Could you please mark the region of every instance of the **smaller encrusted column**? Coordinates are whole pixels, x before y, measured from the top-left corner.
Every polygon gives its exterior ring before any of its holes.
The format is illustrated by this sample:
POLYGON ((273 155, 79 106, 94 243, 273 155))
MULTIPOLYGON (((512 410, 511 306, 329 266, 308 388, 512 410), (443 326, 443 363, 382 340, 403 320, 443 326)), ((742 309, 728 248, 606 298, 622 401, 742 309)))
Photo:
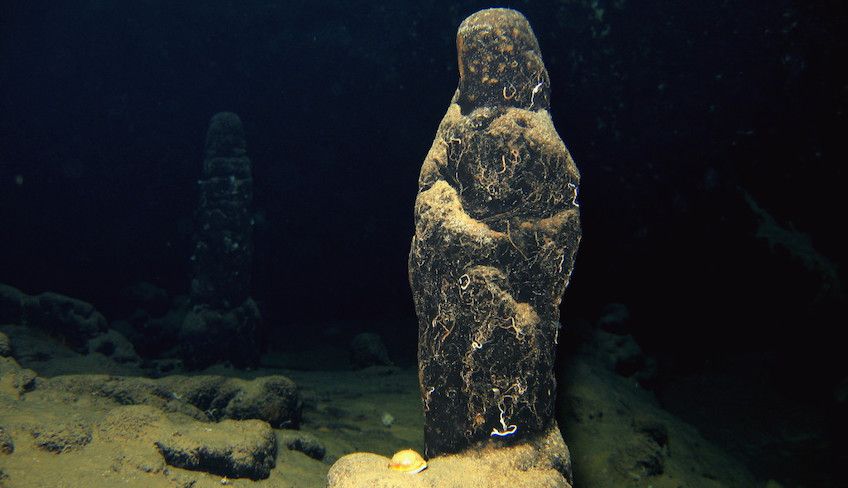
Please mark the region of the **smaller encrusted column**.
POLYGON ((247 155, 244 133, 241 121, 235 113, 221 112, 212 117, 207 135, 203 168, 199 182, 199 202, 196 217, 195 243, 192 258, 193 276, 191 282, 191 309, 183 323, 180 336, 182 355, 188 366, 201 367, 219 361, 228 360, 237 365, 251 365, 259 355, 255 345, 255 329, 259 319, 258 308, 249 296, 253 248, 252 235, 253 230, 252 211, 253 185, 251 162, 247 155))

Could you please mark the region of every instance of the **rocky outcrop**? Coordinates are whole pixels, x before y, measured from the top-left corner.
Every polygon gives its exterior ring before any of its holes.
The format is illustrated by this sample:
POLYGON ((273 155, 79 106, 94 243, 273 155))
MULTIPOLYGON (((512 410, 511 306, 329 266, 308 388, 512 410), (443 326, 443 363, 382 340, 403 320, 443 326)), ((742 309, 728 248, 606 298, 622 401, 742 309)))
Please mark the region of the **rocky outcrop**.
MULTIPOLYGON (((95 484, 142 486, 190 486, 234 478, 264 479, 276 475, 273 485, 281 484, 280 471, 273 469, 278 462, 277 437, 272 427, 298 427, 301 411, 300 396, 294 383, 286 377, 271 375, 247 380, 217 376, 173 376, 156 380, 145 378, 102 375, 62 375, 49 378, 39 377, 31 370, 22 368, 12 357, 0 357, 0 463, 9 486, 27 485, 48 486, 90 486, 94 478, 99 480, 95 484), (76 466, 73 477, 65 480, 68 463, 76 466)), ((299 444, 299 448, 318 454, 317 445, 299 444)), ((54 358, 51 362, 65 362, 54 358)))
POLYGON ((40 397, 63 396, 68 394, 93 396, 123 405, 150 405, 167 412, 176 412, 204 421, 259 419, 267 422, 273 427, 295 428, 299 426, 302 410, 302 403, 296 386, 290 379, 278 375, 266 376, 248 381, 240 379, 209 375, 199 376, 169 376, 157 379, 95 375, 66 375, 43 380, 34 394, 40 397))
POLYGON ((554 359, 559 330, 559 305, 571 273, 580 236, 577 200, 578 170, 553 125, 548 111, 550 83, 535 36, 523 15, 509 9, 489 9, 468 17, 459 28, 457 40, 460 83, 421 169, 415 209, 415 232, 409 258, 409 272, 419 323, 419 373, 425 413, 425 439, 427 456, 460 452, 480 443, 509 444, 531 442, 555 428, 553 417, 555 392, 554 359))
POLYGON ((87 302, 56 293, 46 292, 32 296, 26 294, 10 286, 0 284, 0 324, 17 324, 30 326, 61 337, 72 347, 79 352, 88 352, 88 341, 107 330, 107 323, 105 317, 87 302))
POLYGON ((0 454, 10 454, 14 452, 14 443, 12 437, 5 430, 1 425, 0 427, 0 454))
POLYGON ((62 423, 46 425, 40 425, 33 427, 31 433, 35 441, 36 446, 43 450, 59 454, 67 452, 81 449, 91 442, 92 438, 92 433, 90 426, 80 423, 62 423))
POLYGON ((429 460, 427 469, 415 474, 393 471, 388 468, 389 458, 372 453, 355 453, 342 457, 333 465, 328 474, 328 488, 357 488, 369 486, 404 488, 474 487, 485 488, 539 487, 563 488, 572 486, 563 479, 562 472, 570 472, 568 451, 558 430, 554 428, 530 442, 506 447, 481 449, 453 455, 440 456, 429 460))
POLYGON ((5 396, 16 399, 20 398, 21 395, 34 389, 36 385, 37 374, 33 370, 22 368, 12 357, 0 357, 0 397, 5 396))
POLYGON ((266 423, 258 421, 246 421, 236 422, 227 420, 216 424, 214 429, 205 428, 198 423, 170 432, 154 443, 168 465, 191 470, 207 472, 231 478, 249 478, 255 480, 268 478, 270 471, 274 468, 277 446, 273 431, 266 423))
POLYGON ((279 432, 279 436, 282 442, 288 449, 301 452, 314 459, 319 460, 324 460, 326 453, 326 448, 322 442, 312 435, 293 430, 283 430, 279 432))
POLYGON ((559 423, 572 448, 575 486, 657 486, 748 487, 762 486, 739 461, 707 440, 693 427, 661 408, 651 392, 641 387, 634 377, 623 377, 611 368, 606 357, 590 343, 575 351, 574 356, 563 362, 558 376, 563 385, 559 392, 559 423))

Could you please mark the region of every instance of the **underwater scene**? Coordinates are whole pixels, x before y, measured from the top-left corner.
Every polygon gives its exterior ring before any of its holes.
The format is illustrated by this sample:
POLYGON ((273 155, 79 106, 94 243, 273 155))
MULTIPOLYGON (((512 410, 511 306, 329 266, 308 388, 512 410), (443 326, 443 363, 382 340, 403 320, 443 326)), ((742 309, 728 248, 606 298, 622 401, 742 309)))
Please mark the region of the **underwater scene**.
POLYGON ((835 0, 714 1, 672 0, 361 1, 317 0, 76 1, 0 0, 0 487, 571 488, 802 488, 848 486, 848 374, 845 203, 848 124, 848 4, 835 0))

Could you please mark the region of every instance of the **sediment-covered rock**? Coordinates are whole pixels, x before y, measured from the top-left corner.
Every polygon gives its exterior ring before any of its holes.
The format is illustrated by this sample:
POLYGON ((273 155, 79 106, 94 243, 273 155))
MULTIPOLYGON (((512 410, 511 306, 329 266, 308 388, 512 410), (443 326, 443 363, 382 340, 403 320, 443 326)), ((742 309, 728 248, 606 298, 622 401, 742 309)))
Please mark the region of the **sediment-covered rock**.
POLYGON ((156 380, 160 386, 165 388, 175 396, 197 407, 213 419, 262 419, 275 428, 297 428, 300 424, 302 409, 302 402, 296 384, 288 378, 280 375, 265 376, 251 380, 210 376, 169 376, 156 380))
POLYGON ((481 442, 511 443, 530 442, 557 427, 553 417, 555 390, 553 367, 559 328, 559 304, 570 277, 580 236, 577 190, 580 174, 548 115, 550 84, 536 38, 524 16, 509 9, 488 9, 472 15, 461 24, 457 36, 460 83, 422 167, 415 207, 415 232, 409 258, 409 272, 419 323, 419 374, 424 405, 426 451, 429 456, 460 452, 481 442))
POLYGON ((14 452, 14 443, 12 438, 10 434, 0 425, 0 454, 10 454, 14 452))
POLYGON ((0 357, 0 397, 4 396, 16 399, 22 394, 30 391, 35 388, 37 376, 35 372, 29 369, 23 368, 12 357, 0 357))
POLYGON ((314 459, 319 460, 323 460, 326 455, 326 448, 322 442, 312 435, 298 431, 292 430, 284 430, 279 432, 279 436, 283 444, 289 449, 301 452, 314 459))
POLYGON ((169 376, 157 379, 100 375, 67 375, 42 380, 36 394, 42 397, 73 395, 89 395, 109 400, 122 405, 150 405, 167 412, 177 412, 202 421, 229 419, 257 419, 265 421, 274 427, 295 428, 299 426, 302 410, 302 403, 296 384, 284 376, 274 375, 248 380, 209 375, 201 376, 169 376))
POLYGON ((237 421, 226 420, 216 424, 212 427, 206 427, 201 424, 191 424, 170 433, 154 443, 169 465, 190 470, 203 471, 232 478, 246 477, 255 480, 267 478, 274 467, 277 448, 275 435, 267 423, 255 420, 237 421))
POLYGON ((105 317, 90 304, 81 300, 51 292, 46 292, 32 296, 26 294, 10 286, 0 284, 0 324, 17 324, 30 326, 61 337, 72 347, 79 352, 87 353, 87 341, 108 330, 105 317))
POLYGON ((410 473, 394 471, 388 468, 389 458, 371 453, 355 453, 342 457, 333 465, 328 474, 328 488, 357 488, 369 486, 377 486, 387 488, 439 488, 443 487, 490 488, 532 487, 537 488, 570 488, 571 484, 560 473, 570 470, 568 450, 558 430, 553 428, 529 442, 498 448, 490 445, 482 449, 471 449, 459 454, 439 456, 430 460, 426 469, 418 473, 410 473))
POLYGON ((31 432, 37 447, 47 451, 59 454, 69 451, 79 450, 92 441, 92 433, 90 427, 80 422, 68 422, 58 424, 35 426, 31 432))
POLYGON ((574 356, 562 363, 559 377, 565 387, 559 390, 559 423, 573 450, 574 486, 628 486, 635 483, 641 486, 747 487, 761 486, 739 461, 701 436, 695 428, 660 408, 652 393, 641 387, 633 377, 626 378, 610 370, 606 359, 598 355, 592 344, 587 344, 575 352, 574 356))

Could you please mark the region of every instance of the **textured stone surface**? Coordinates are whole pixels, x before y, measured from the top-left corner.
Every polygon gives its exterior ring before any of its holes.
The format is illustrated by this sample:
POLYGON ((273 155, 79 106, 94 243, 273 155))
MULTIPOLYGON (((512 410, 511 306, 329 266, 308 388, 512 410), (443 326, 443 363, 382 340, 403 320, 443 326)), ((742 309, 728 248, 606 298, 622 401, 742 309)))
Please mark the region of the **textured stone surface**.
POLYGON ((201 178, 198 183, 200 199, 197 214, 197 227, 194 253, 192 257, 194 272, 191 288, 192 302, 208 305, 213 308, 225 309, 240 305, 249 295, 251 262, 253 249, 252 238, 251 206, 253 197, 253 184, 250 159, 247 157, 245 139, 241 121, 237 115, 229 112, 224 112, 213 115, 207 134, 204 163, 201 178))
POLYGON ((28 392, 35 388, 37 376, 35 372, 29 369, 22 368, 12 357, 0 357, 0 396, 5 395, 14 398, 19 398, 21 394, 28 392))
POLYGON ((194 424, 175 431, 154 443, 169 465, 191 470, 203 471, 233 478, 247 477, 254 480, 267 478, 274 467, 277 448, 276 439, 272 430, 267 423, 255 420, 237 421, 226 420, 209 427, 199 424, 194 424))
POLYGON ((80 422, 72 422, 70 423, 62 423, 53 425, 37 426, 31 432, 37 447, 41 449, 59 454, 70 451, 78 450, 84 447, 92 441, 92 433, 90 427, 80 422))
POLYGON ((0 454, 10 454, 14 452, 14 443, 12 438, 10 434, 0 425, 0 454))
POLYGON ((282 442, 288 449, 301 452, 314 459, 319 460, 323 460, 326 455, 326 448, 322 442, 312 435, 298 431, 288 430, 283 430, 278 433, 282 442))
POLYGON ((460 83, 421 169, 415 209, 415 232, 409 259, 409 272, 419 323, 419 374, 424 405, 426 451, 429 456, 457 452, 489 438, 506 443, 530 439, 547 431, 552 424, 555 390, 553 367, 559 325, 559 305, 570 276, 580 236, 577 190, 580 175, 567 149, 554 128, 548 111, 550 85, 535 36, 523 15, 510 9, 487 9, 471 16, 461 24, 457 37, 460 83))
POLYGON ((302 403, 296 384, 286 377, 278 375, 266 376, 249 380, 210 375, 196 376, 169 376, 157 379, 95 375, 67 375, 43 380, 35 393, 47 398, 69 394, 90 395, 124 405, 150 405, 167 412, 177 412, 203 421, 227 419, 257 419, 265 421, 277 428, 285 427, 292 428, 299 426, 302 412, 302 403))
POLYGON ((263 419, 276 428, 298 428, 301 419, 302 403, 296 384, 286 377, 277 375, 259 377, 249 381, 234 378, 226 379, 217 376, 201 377, 210 379, 205 382, 195 382, 193 377, 174 377, 162 379, 166 384, 170 384, 175 391, 185 391, 185 397, 200 407, 214 419, 224 418, 237 419, 263 419))
POLYGON ((260 319, 258 308, 249 297, 253 246, 253 228, 252 205, 253 193, 252 164, 246 153, 245 137, 241 121, 235 113, 223 112, 212 116, 207 134, 204 163, 199 186, 199 201, 196 218, 195 246, 192 257, 193 273, 191 284, 191 302, 193 310, 185 318, 180 331, 181 354, 187 366, 199 368, 227 359, 237 366, 249 366, 258 363, 258 350, 255 344, 255 330, 260 319))
POLYGON ((385 488, 433 488, 452 487, 475 488, 503 488, 522 487, 545 488, 571 488, 571 480, 562 474, 570 471, 569 453, 558 430, 554 427, 530 442, 508 447, 496 448, 490 444, 470 449, 458 454, 441 456, 429 460, 427 470, 414 474, 393 471, 388 468, 389 458, 371 453, 355 453, 342 457, 333 465, 328 474, 328 488, 339 488, 380 487, 385 488))
POLYGON ((31 326, 62 337, 69 345, 79 352, 88 352, 87 341, 107 330, 106 318, 89 303, 57 293, 47 292, 32 296, 26 294, 11 286, 0 284, 0 324, 15 324, 31 326))

